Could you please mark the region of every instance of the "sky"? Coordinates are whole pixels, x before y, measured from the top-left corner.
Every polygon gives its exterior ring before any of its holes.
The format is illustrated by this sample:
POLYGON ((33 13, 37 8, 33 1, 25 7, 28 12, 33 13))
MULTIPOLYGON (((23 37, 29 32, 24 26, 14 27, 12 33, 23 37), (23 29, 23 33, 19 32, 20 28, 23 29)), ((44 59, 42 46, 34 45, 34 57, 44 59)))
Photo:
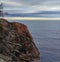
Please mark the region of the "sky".
POLYGON ((60 11, 60 0, 0 0, 1 2, 2 4, 3 2, 4 10, 9 12, 12 13, 34 13, 42 11, 60 11))

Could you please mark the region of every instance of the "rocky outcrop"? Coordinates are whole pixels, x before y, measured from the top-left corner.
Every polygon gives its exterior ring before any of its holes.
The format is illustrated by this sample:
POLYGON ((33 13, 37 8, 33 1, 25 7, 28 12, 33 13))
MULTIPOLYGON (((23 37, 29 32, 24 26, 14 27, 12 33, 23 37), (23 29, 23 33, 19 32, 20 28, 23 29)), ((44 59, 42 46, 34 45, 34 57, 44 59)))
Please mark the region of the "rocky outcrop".
POLYGON ((26 25, 25 25, 21 23, 13 22, 9 22, 4 19, 0 19, 0 58, 6 59, 3 61, 6 62, 27 62, 31 61, 36 58, 39 58, 39 54, 40 54, 37 48, 31 35, 26 25), (8 61, 7 59, 8 57, 8 61))

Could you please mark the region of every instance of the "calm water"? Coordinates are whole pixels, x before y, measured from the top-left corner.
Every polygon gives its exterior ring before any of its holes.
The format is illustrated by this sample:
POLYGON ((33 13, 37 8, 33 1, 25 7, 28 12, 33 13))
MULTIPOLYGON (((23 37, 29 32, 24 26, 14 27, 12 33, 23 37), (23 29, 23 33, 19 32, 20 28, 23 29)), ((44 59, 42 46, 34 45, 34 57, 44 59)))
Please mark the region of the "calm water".
MULTIPOLYGON (((15 22, 20 22, 26 24, 27 25, 29 30, 33 37, 37 47, 38 47, 39 50, 41 54, 40 57, 41 55, 41 60, 38 62, 60 62, 60 21, 17 21, 15 22)), ((36 62, 37 62, 37 61, 36 60, 36 62)))

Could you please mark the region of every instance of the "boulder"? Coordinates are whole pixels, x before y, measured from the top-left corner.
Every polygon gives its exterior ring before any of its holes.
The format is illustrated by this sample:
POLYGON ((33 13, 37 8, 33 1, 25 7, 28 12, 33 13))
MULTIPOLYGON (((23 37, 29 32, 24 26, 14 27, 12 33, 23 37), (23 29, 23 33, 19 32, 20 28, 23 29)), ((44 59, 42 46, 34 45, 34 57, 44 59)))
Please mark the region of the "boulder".
MULTIPOLYGON (((4 19, 0 19, 0 58, 1 58, 5 59, 5 62, 28 62, 34 60, 35 58, 39 58, 39 54, 40 54, 37 48, 31 35, 26 25, 22 24, 23 23, 13 22, 8 22, 8 21, 4 19), (9 58, 9 60, 6 59, 7 58, 9 58), (5 58, 4 58, 4 57, 5 57, 5 58)), ((3 60, 2 59, 2 61, 3 61, 3 60)))

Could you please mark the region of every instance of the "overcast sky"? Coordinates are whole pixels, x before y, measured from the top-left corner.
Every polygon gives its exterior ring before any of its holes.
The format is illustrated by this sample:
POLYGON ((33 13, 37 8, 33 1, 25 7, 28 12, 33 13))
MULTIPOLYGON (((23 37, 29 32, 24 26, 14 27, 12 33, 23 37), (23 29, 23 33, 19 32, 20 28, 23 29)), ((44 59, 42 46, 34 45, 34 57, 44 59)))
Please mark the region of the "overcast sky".
POLYGON ((0 0, 4 5, 4 10, 8 11, 12 13, 12 9, 14 13, 15 12, 17 12, 20 13, 18 12, 23 13, 35 13, 41 11, 60 11, 60 0, 0 0))

